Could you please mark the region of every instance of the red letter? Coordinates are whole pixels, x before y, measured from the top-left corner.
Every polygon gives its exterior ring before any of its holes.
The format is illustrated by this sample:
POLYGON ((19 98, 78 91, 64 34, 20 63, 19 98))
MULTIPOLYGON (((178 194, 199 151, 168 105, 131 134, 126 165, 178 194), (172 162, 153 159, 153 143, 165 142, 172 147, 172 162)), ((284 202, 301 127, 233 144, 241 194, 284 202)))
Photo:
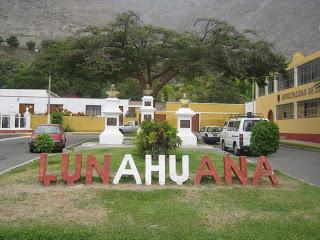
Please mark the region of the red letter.
POLYGON ((247 162, 246 157, 243 156, 239 157, 240 167, 240 171, 237 166, 232 160, 232 159, 228 153, 225 157, 224 155, 224 177, 227 185, 232 185, 232 175, 231 177, 232 172, 235 174, 242 185, 246 185, 248 180, 247 177, 247 162))
POLYGON ((82 159, 82 155, 80 154, 76 154, 75 165, 75 173, 72 175, 68 175, 68 168, 69 158, 69 154, 62 154, 62 166, 61 171, 62 179, 67 182, 68 187, 69 186, 73 185, 76 181, 80 180, 81 175, 82 159))
POLYGON ((272 169, 266 157, 264 156, 260 156, 258 162, 253 179, 253 185, 256 186, 258 185, 260 177, 263 176, 268 176, 270 180, 273 185, 277 185, 279 184, 277 179, 273 173, 272 169), (263 166, 265 170, 265 171, 262 170, 263 166))
POLYGON ((88 185, 92 183, 92 176, 93 168, 95 168, 102 181, 104 184, 108 184, 109 180, 110 161, 110 156, 108 155, 104 155, 104 169, 103 171, 97 161, 93 155, 89 154, 87 158, 86 173, 86 184, 88 185))
POLYGON ((222 184, 221 183, 221 180, 216 171, 208 156, 203 156, 200 162, 200 164, 198 170, 194 179, 195 185, 200 185, 202 177, 205 176, 212 176, 218 185, 222 184), (204 170, 207 166, 208 170, 204 170))
POLYGON ((42 153, 40 154, 39 167, 39 181, 42 182, 43 182, 44 186, 50 186, 51 181, 56 181, 57 177, 56 175, 46 175, 47 165, 47 161, 48 155, 46 153, 42 153))

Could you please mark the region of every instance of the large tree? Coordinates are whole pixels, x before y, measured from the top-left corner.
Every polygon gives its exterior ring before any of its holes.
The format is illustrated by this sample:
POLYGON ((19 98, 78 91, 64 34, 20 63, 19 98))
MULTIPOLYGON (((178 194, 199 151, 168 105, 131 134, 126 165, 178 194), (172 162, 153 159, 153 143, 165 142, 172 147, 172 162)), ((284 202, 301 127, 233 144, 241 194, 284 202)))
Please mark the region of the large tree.
MULTIPOLYGON (((206 81, 210 81, 209 74, 223 77, 220 79, 228 79, 227 84, 231 81, 254 81, 264 85, 266 79, 276 72, 282 72, 285 67, 285 59, 280 55, 274 53, 270 44, 251 37, 247 34, 238 32, 231 24, 213 19, 200 19, 195 23, 195 32, 181 32, 145 24, 140 19, 138 14, 130 11, 118 15, 114 21, 102 27, 89 27, 78 32, 73 36, 64 40, 43 42, 41 50, 33 62, 24 72, 28 73, 37 72, 34 82, 44 82, 38 86, 46 85, 47 77, 50 71, 53 77, 53 90, 62 95, 71 95, 94 97, 100 97, 109 84, 113 83, 120 85, 136 86, 138 83, 140 93, 148 84, 153 88, 155 98, 162 88, 169 83, 176 83, 183 79, 189 80, 189 84, 199 84, 192 81, 196 78, 206 81)), ((22 72, 17 80, 28 88, 22 72)), ((128 97, 136 98, 137 92, 128 90, 128 97)))

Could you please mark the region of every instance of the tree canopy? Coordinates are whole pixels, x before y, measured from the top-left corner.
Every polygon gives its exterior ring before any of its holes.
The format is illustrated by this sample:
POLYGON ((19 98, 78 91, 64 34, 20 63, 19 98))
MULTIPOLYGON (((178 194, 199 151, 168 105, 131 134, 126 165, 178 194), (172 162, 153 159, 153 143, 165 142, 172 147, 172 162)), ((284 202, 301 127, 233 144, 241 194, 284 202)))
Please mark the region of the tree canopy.
MULTIPOLYGON (((39 52, 32 62, 24 65, 8 85, 44 88, 47 84, 47 78, 50 72, 52 76, 52 90, 61 95, 74 95, 88 97, 99 97, 104 96, 104 90, 113 83, 121 87, 120 92, 125 92, 126 97, 135 99, 141 96, 142 91, 149 83, 156 98, 165 85, 182 83, 186 85, 201 86, 207 86, 219 95, 217 91, 228 85, 235 90, 245 86, 250 86, 253 81, 263 85, 266 79, 273 76, 275 72, 284 72, 286 65, 284 57, 274 52, 270 43, 260 40, 251 32, 241 33, 228 23, 214 19, 199 19, 195 24, 195 30, 191 32, 180 32, 143 23, 137 13, 130 11, 118 15, 113 22, 101 27, 92 26, 79 31, 74 35, 63 40, 54 40, 44 41, 39 52)), ((209 97, 211 93, 207 93, 206 101, 215 99, 209 97)))

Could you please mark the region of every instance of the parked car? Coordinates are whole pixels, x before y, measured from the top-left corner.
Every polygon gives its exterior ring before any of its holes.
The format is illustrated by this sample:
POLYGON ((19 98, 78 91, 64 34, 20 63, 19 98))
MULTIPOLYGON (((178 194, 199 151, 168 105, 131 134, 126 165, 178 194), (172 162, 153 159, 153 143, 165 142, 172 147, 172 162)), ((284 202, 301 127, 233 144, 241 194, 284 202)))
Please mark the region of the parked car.
POLYGON ((135 121, 128 121, 127 123, 121 126, 119 126, 119 131, 120 129, 121 133, 126 133, 135 132, 139 129, 139 125, 136 125, 135 121))
POLYGON ((34 152, 35 148, 34 143, 37 136, 43 134, 47 134, 53 139, 54 143, 54 150, 62 151, 66 144, 66 138, 65 134, 61 125, 57 124, 41 124, 36 127, 36 128, 33 132, 29 141, 29 148, 30 152, 34 152))
POLYGON ((251 133, 252 129, 257 122, 264 121, 269 121, 266 119, 262 117, 264 116, 252 115, 249 117, 241 115, 233 115, 229 120, 224 123, 224 126, 220 136, 222 150, 226 151, 230 148, 233 149, 234 155, 239 155, 245 151, 249 151, 249 148, 251 140, 251 133))
POLYGON ((199 133, 196 134, 197 138, 200 142, 202 139, 204 143, 216 143, 220 141, 220 134, 222 130, 222 127, 218 126, 206 126, 201 128, 199 133))

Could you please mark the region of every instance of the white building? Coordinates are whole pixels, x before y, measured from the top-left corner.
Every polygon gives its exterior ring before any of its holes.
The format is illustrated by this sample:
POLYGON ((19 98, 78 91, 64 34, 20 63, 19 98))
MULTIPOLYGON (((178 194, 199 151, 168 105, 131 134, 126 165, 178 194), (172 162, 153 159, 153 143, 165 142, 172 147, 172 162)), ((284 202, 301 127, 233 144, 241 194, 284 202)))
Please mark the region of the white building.
MULTIPOLYGON (((18 113, 23 114, 28 106, 29 112, 33 114, 43 114, 47 112, 48 94, 47 90, 19 89, 0 89, 0 113, 4 114, 11 113, 18 113)), ((105 99, 83 98, 68 98, 60 97, 56 94, 51 92, 50 103, 51 107, 57 107, 62 109, 66 109, 73 113, 83 113, 87 115, 96 115, 101 116, 101 110, 105 104, 105 99)), ((125 115, 129 108, 129 99, 120 99, 120 107, 125 115)))

